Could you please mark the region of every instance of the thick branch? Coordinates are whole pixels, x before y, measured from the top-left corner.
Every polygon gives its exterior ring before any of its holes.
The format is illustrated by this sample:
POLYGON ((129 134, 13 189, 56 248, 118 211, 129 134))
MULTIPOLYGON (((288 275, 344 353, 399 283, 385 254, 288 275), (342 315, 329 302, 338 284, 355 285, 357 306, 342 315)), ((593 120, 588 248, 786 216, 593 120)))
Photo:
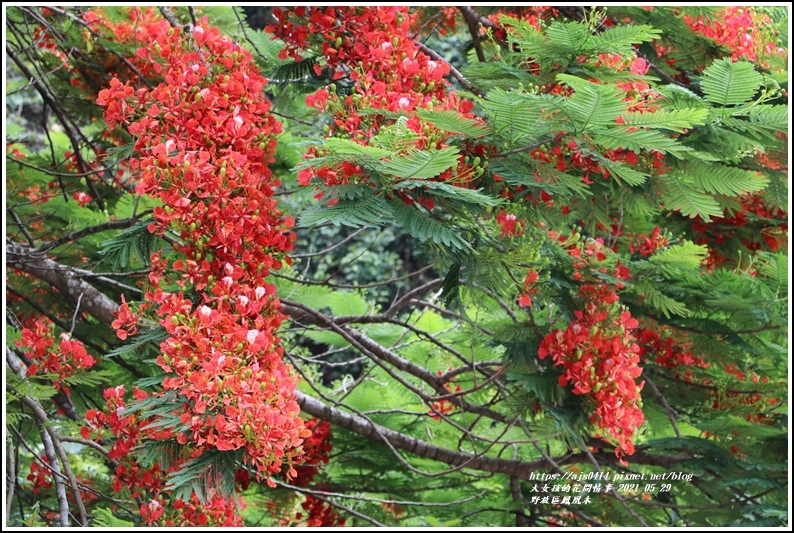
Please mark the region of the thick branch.
POLYGON ((485 58, 480 39, 479 28, 480 17, 472 8, 465 6, 458 6, 457 8, 463 16, 468 26, 473 41, 473 45, 477 55, 479 62, 485 62, 485 58))
MULTIPOLYGON (((528 481, 531 472, 552 467, 548 460, 522 461, 480 456, 439 447, 418 439, 376 424, 360 416, 343 411, 330 406, 315 398, 297 392, 297 400, 303 411, 364 437, 390 444, 395 448, 429 459, 435 460, 450 465, 487 472, 504 474, 528 481)), ((658 466, 670 469, 684 461, 693 459, 691 455, 670 456, 652 455, 638 449, 630 459, 632 463, 658 466)), ((555 461, 558 465, 580 463, 589 463, 592 457, 596 457, 603 463, 617 465, 617 458, 609 452, 590 454, 572 454, 555 461)))
POLYGON ((68 267, 62 265, 42 255, 36 253, 26 245, 7 242, 6 249, 7 265, 19 269, 36 277, 46 282, 60 291, 73 306, 82 295, 81 306, 84 310, 106 324, 111 324, 115 319, 115 315, 118 305, 109 297, 91 285, 84 281, 68 267))
POLYGON ((17 471, 15 461, 15 452, 13 440, 9 437, 8 442, 7 454, 6 477, 7 477, 6 484, 7 489, 6 494, 6 518, 5 522, 8 527, 8 520, 11 514, 11 512, 17 480, 17 471))
POLYGON ((388 442, 398 449, 453 466, 463 467, 488 472, 506 474, 528 480, 531 472, 548 466, 544 460, 526 462, 480 456, 439 447, 418 439, 378 425, 359 416, 336 409, 314 398, 298 393, 297 400, 303 411, 360 435, 377 441, 388 442))

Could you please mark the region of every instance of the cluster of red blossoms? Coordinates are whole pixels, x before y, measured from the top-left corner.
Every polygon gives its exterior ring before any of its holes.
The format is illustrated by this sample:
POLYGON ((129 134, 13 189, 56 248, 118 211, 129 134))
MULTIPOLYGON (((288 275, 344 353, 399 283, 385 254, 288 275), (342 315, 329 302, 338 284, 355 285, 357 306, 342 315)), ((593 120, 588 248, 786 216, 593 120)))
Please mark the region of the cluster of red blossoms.
MULTIPOLYGON (((304 50, 312 50, 321 61, 315 67, 318 74, 322 71, 321 64, 332 71, 334 80, 346 76, 354 83, 353 92, 347 96, 338 95, 332 85, 307 97, 307 104, 332 117, 330 136, 349 138, 364 145, 386 125, 394 124, 393 113, 399 113, 407 118, 405 125, 415 136, 413 148, 444 147, 449 139, 447 133, 422 120, 416 112, 422 110, 450 111, 467 118, 473 118, 473 103, 450 92, 445 76, 450 73, 450 66, 444 61, 427 55, 414 40, 412 30, 416 21, 416 14, 411 14, 408 7, 384 6, 380 7, 300 7, 288 12, 273 11, 280 24, 265 28, 288 44, 281 54, 299 59, 304 50)), ((304 169, 299 175, 299 183, 309 185, 315 177, 326 185, 367 182, 363 169, 355 164, 343 163, 335 166, 304 169)), ((434 179, 466 186, 483 173, 462 154, 457 168, 449 168, 434 179)), ((409 204, 417 200, 432 209, 432 199, 400 192, 400 197, 409 204)), ((321 155, 317 150, 310 150, 308 157, 321 155)))
MULTIPOLYGON (((165 469, 160 463, 144 466, 139 463, 132 451, 146 440, 173 439, 173 430, 157 427, 153 418, 142 418, 138 413, 125 411, 129 406, 125 398, 124 385, 104 390, 106 411, 90 409, 85 413, 88 426, 82 428, 81 436, 86 439, 99 438, 109 431, 115 439, 109 450, 109 458, 116 463, 112 484, 113 489, 117 492, 128 491, 131 498, 143 500, 139 512, 147 525, 178 526, 243 526, 238 510, 238 504, 233 497, 225 497, 210 489, 203 504, 195 493, 187 501, 171 498, 170 491, 166 490, 166 475, 177 470, 187 461, 200 455, 201 450, 196 449, 169 457, 169 465, 165 469)), ((134 388, 133 399, 139 401, 148 397, 147 392, 134 388)))
POLYGON ((575 317, 565 330, 554 330, 543 339, 537 354, 543 359, 550 355, 556 366, 563 366, 563 374, 558 378, 561 386, 573 385, 573 394, 588 396, 595 406, 590 421, 607 432, 618 443, 614 453, 620 458, 623 454, 630 455, 634 453, 633 437, 644 421, 640 391, 644 383, 636 384, 635 379, 641 375, 642 369, 638 366, 640 348, 637 344, 632 331, 639 323, 620 305, 618 297, 608 285, 585 284, 580 287, 579 295, 583 303, 583 308, 575 312, 575 317))
MULTIPOLYGON (((320 464, 327 464, 329 460, 329 455, 332 450, 331 437, 331 425, 327 422, 314 418, 307 421, 305 425, 312 433, 304 442, 303 448, 304 454, 300 463, 295 465, 297 475, 293 481, 295 485, 302 487, 309 486, 318 472, 320 464)), ((343 518, 341 520, 332 505, 310 494, 306 494, 304 500, 299 506, 307 513, 297 512, 290 516, 286 516, 284 512, 286 506, 279 509, 273 509, 275 517, 281 514, 279 521, 281 526, 297 525, 298 524, 310 527, 343 527, 347 521, 343 518)), ((292 493, 290 499, 298 498, 298 493, 292 493)))
POLYGON ((767 16, 759 13, 751 7, 745 6, 732 6, 724 9, 719 16, 705 21, 701 15, 696 20, 688 15, 683 16, 684 21, 695 31, 714 40, 731 51, 733 59, 745 58, 752 61, 757 61, 759 56, 781 54, 785 53, 785 49, 779 49, 771 42, 764 42, 764 36, 763 29, 772 25, 772 20, 767 16))
POLYGON ((779 403, 779 399, 769 396, 762 391, 746 390, 749 385, 769 382, 768 377, 759 377, 756 373, 749 376, 732 363, 724 364, 725 372, 734 376, 740 390, 724 390, 720 387, 716 387, 712 379, 696 376, 692 370, 697 368, 704 369, 712 368, 712 364, 694 352, 679 332, 674 336, 671 327, 654 325, 650 321, 634 332, 640 346, 639 357, 643 360, 674 371, 673 378, 682 382, 711 388, 712 406, 713 410, 740 411, 747 421, 762 424, 775 424, 775 418, 766 412, 767 406, 779 403))
POLYGON ((35 375, 41 372, 52 376, 53 384, 57 390, 61 390, 66 394, 71 393, 64 382, 76 373, 78 369, 86 370, 91 368, 95 362, 94 358, 87 353, 82 343, 65 332, 60 334, 60 341, 56 347, 52 326, 35 319, 32 328, 23 328, 21 332, 21 338, 16 341, 16 345, 23 350, 32 361, 27 370, 27 376, 35 375))
MULTIPOLYGON (((139 173, 137 192, 159 198, 164 206, 155 208, 151 232, 175 231, 182 241, 173 247, 182 258, 172 262, 160 252, 153 254, 149 280, 154 290, 146 292, 144 305, 152 308, 170 336, 162 344, 158 363, 167 373, 161 394, 175 394, 176 440, 194 450, 196 456, 207 451, 245 450, 244 461, 256 471, 258 478, 269 480, 287 464, 289 478, 296 474, 291 465, 300 454, 302 439, 310 435, 299 416, 293 369, 282 361, 282 349, 275 334, 283 319, 273 285, 265 282, 271 268, 279 269, 293 245, 292 220, 282 218, 272 194, 277 183, 267 165, 273 157, 280 125, 269 112, 270 106, 262 90, 266 82, 252 61, 251 54, 202 20, 188 33, 170 28, 163 37, 138 50, 138 60, 148 62, 164 81, 152 89, 125 84, 116 79, 97 97, 110 127, 123 123, 136 138, 134 149, 139 156, 129 165, 139 173), (195 302, 182 293, 163 289, 170 283, 198 293, 195 302)), ((124 303, 118 322, 121 337, 133 331, 135 316, 124 303)))
MULTIPOLYGON (((286 502, 275 500, 268 501, 267 508, 280 527, 295 526, 322 527, 345 527, 346 519, 340 519, 333 506, 308 492, 302 500, 297 492, 290 492, 286 502)), ((331 442, 331 426, 328 422, 313 418, 305 423, 306 428, 311 430, 311 436, 307 437, 303 446, 304 453, 299 464, 294 465, 297 474, 291 483, 299 487, 307 487, 311 484, 318 472, 321 464, 327 464, 329 460, 329 455, 333 448, 331 442)))
MULTIPOLYGON (((440 421, 442 416, 455 410, 456 406, 450 402, 447 398, 442 398, 440 401, 432 402, 432 409, 427 412, 433 420, 440 421)), ((443 385, 449 393, 453 394, 461 392, 461 387, 458 383, 453 390, 452 382, 448 382, 443 385)), ((436 372, 438 376, 442 376, 443 374, 440 370, 436 372)), ((448 370, 452 370, 450 367, 448 370)))

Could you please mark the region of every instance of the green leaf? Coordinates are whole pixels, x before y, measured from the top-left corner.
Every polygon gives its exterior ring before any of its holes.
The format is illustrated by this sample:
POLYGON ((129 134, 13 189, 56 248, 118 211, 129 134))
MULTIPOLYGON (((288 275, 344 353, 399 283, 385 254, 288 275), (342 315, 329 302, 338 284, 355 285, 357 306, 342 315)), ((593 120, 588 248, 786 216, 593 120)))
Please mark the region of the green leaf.
POLYGON ((407 153, 394 156, 380 164, 378 169, 381 173, 388 174, 405 179, 422 179, 433 178, 456 164, 459 154, 457 147, 449 147, 439 150, 412 150, 407 153))
POLYGON ((681 159, 683 153, 690 152, 690 148, 656 130, 638 130, 626 125, 621 125, 598 131, 592 135, 593 142, 606 149, 614 149, 621 148, 639 153, 644 150, 654 150, 664 153, 669 153, 681 159))
POLYGON ((609 161, 604 159, 598 162, 613 175, 630 185, 637 186, 644 184, 648 178, 648 174, 637 170, 621 163, 609 161))
POLYGON ((468 137, 482 137, 488 133, 489 129, 486 125, 479 123, 475 120, 461 116, 458 112, 451 110, 434 111, 424 110, 419 110, 418 114, 421 119, 445 131, 455 133, 461 134, 468 137))
POLYGON ((697 245, 690 241, 683 241, 679 245, 671 246, 650 256, 649 261, 658 266, 666 273, 672 277, 674 277, 679 273, 678 270, 694 270, 698 269, 701 263, 708 255, 708 247, 705 245, 697 245))
POLYGON ((686 171, 688 178, 696 189, 704 192, 736 196, 747 193, 762 191, 769 182, 767 178, 755 171, 749 171, 717 163, 707 163, 695 160, 687 162, 686 171))
POLYGON ((686 109, 669 111, 660 110, 653 112, 627 112, 622 115, 625 124, 629 126, 642 127, 660 129, 665 129, 682 133, 686 129, 690 129, 698 125, 704 124, 709 113, 707 109, 686 109))
POLYGON ((148 218, 138 222, 133 226, 120 232, 113 238, 106 241, 99 253, 113 261, 113 270, 130 268, 133 255, 143 266, 149 266, 150 258, 159 237, 148 231, 148 225, 152 223, 154 219, 148 218))
POLYGON ((141 330, 133 338, 133 342, 118 347, 106 354, 105 357, 110 358, 128 353, 145 354, 150 350, 155 351, 159 350, 159 343, 169 337, 169 335, 163 326, 158 328, 145 329, 141 330))
POLYGON ((601 85, 590 82, 577 77, 565 74, 557 74, 557 80, 573 88, 576 92, 570 97, 564 100, 563 107, 566 113, 576 125, 578 132, 591 125, 613 125, 618 116, 626 111, 626 103, 623 99, 624 93, 616 87, 608 85, 601 85))
POLYGON ((234 482, 235 470, 238 452, 207 451, 201 455, 183 464, 179 470, 168 474, 165 489, 174 491, 172 497, 175 499, 179 498, 188 501, 194 492, 201 501, 205 501, 207 493, 214 489, 219 489, 222 495, 229 496, 234 494, 234 482), (220 478, 220 483, 216 482, 220 478))
POLYGON ((300 215, 299 220, 301 226, 309 227, 328 222, 338 226, 342 225, 356 228, 366 226, 379 226, 393 219, 389 204, 381 198, 369 193, 353 200, 342 199, 330 206, 317 206, 305 211, 300 215))
POLYGON ((761 74, 755 71, 753 63, 741 60, 734 62, 729 58, 724 58, 713 62, 704 72, 701 82, 701 87, 708 101, 721 105, 735 105, 742 104, 752 99, 757 92, 763 80, 761 74))
POLYGON ((431 181, 417 180, 406 180, 395 185, 393 190, 408 190, 421 189, 432 195, 451 199, 475 205, 492 207, 502 203, 499 199, 488 196, 477 190, 454 186, 447 183, 431 181))
POLYGON ((116 529, 119 528, 135 527, 135 523, 131 521, 127 521, 116 517, 113 511, 107 508, 99 508, 93 510, 94 518, 91 525, 96 527, 116 529))
POLYGON ((757 264, 759 273, 768 280, 774 291, 783 294, 787 294, 788 288, 788 255, 779 253, 758 252, 757 257, 759 261, 757 264))
POLYGON ((472 251, 471 244, 463 238, 459 229, 450 224, 445 224, 422 213, 414 207, 410 206, 399 200, 394 200, 389 202, 394 215, 395 222, 414 237, 424 242, 429 241, 456 249, 472 251))
POLYGON ((625 54, 633 53, 633 45, 658 39, 661 35, 660 30, 647 25, 623 25, 611 27, 597 35, 592 36, 588 43, 596 53, 601 52, 625 54))
POLYGON ((483 106, 492 124, 491 128, 494 135, 506 140, 508 145, 521 141, 528 144, 547 137, 551 131, 551 126, 545 119, 561 106, 562 99, 558 97, 542 97, 538 95, 530 95, 518 90, 507 91, 500 89, 492 89, 487 95, 483 102, 483 106))
POLYGON ((668 173, 660 178, 662 185, 662 197, 666 210, 679 211, 685 216, 691 217, 700 216, 704 221, 709 222, 712 216, 717 217, 722 216, 723 212, 718 202, 711 196, 697 190, 673 173, 668 173))
POLYGON ((588 26, 575 22, 562 23, 557 21, 553 21, 546 30, 546 36, 552 45, 559 50, 563 50, 567 53, 576 54, 582 49, 584 45, 591 37, 591 31, 588 26))

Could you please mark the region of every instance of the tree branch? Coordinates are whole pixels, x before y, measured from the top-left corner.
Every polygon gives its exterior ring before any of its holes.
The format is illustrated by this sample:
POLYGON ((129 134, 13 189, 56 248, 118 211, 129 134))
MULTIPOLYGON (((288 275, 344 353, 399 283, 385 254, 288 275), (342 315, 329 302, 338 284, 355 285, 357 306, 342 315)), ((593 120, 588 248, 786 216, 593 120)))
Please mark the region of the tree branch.
POLYGON ((297 392, 297 400, 302 409, 307 413, 365 437, 378 441, 389 443, 396 448, 426 458, 438 461, 453 466, 517 476, 523 479, 529 479, 530 472, 547 467, 545 460, 526 462, 474 455, 442 448, 376 424, 356 415, 345 412, 325 404, 321 401, 297 392))
POLYGON ((83 237, 106 231, 113 229, 126 229, 131 227, 139 221, 141 217, 135 217, 126 219, 112 221, 92 226, 90 226, 62 236, 52 241, 49 241, 34 251, 40 253, 44 253, 64 244, 75 241, 83 237))
MULTIPOLYGON (((449 64, 450 68, 450 73, 464 88, 478 96, 484 96, 484 93, 476 88, 453 66, 449 64)), ((446 63, 446 60, 437 53, 422 43, 415 41, 415 45, 422 51, 437 61, 442 61, 446 63)))
POLYGON ((8 440, 6 474, 6 485, 7 489, 6 494, 6 514, 5 523, 8 527, 8 521, 10 517, 11 513, 15 490, 17 482, 17 473, 15 459, 15 452, 13 440, 9 437, 8 440))
POLYGON ((115 319, 115 315, 118 305, 106 295, 91 285, 84 281, 68 267, 62 265, 40 254, 23 244, 13 243, 6 241, 6 256, 8 266, 19 269, 46 282, 60 291, 72 305, 76 304, 78 298, 83 294, 82 305, 86 312, 94 316, 105 324, 111 324, 115 319))
POLYGON ((480 63, 482 63, 486 61, 482 48, 479 30, 480 17, 472 8, 465 6, 457 6, 457 8, 461 13, 468 26, 473 41, 473 45, 480 63))

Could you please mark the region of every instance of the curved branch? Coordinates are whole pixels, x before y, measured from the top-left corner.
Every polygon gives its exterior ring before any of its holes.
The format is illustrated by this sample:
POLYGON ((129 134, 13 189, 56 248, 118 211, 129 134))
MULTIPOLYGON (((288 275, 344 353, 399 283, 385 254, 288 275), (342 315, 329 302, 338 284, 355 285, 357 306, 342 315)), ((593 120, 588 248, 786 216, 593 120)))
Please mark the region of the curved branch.
POLYGON ((473 45, 477 55, 478 61, 482 63, 486 61, 482 47, 479 29, 480 17, 472 8, 465 6, 458 6, 457 8, 464 18, 466 22, 473 41, 473 45))
POLYGON ((81 305, 84 310, 106 324, 111 324, 115 319, 115 315, 118 305, 109 297, 91 285, 84 281, 68 267, 60 264, 38 253, 27 246, 22 244, 6 242, 6 251, 7 265, 32 275, 46 282, 60 291, 72 305, 75 305, 81 294, 83 295, 81 305))
POLYGON ((544 459, 528 462, 473 455, 465 452, 460 452, 440 447, 421 440, 378 425, 359 416, 336 409, 312 397, 297 392, 297 400, 302 410, 313 416, 317 417, 362 436, 378 441, 390 444, 396 448, 426 458, 438 461, 453 466, 488 472, 505 474, 528 480, 531 473, 549 466, 544 459))

